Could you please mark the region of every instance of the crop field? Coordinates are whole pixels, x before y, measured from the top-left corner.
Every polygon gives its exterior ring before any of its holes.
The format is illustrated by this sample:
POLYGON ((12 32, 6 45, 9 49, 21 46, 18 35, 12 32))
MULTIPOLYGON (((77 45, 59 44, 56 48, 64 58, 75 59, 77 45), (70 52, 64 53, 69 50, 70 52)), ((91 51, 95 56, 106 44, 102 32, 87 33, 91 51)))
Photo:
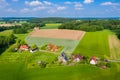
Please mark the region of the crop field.
POLYGON ((120 41, 117 37, 117 36, 113 34, 114 35, 109 35, 109 43, 110 51, 110 55, 111 59, 116 60, 120 60, 120 41))
POLYGON ((60 23, 48 23, 50 24, 46 24, 46 26, 40 28, 43 29, 56 29, 62 24, 60 23))
POLYGON ((76 49, 75 48, 74 53, 78 53, 79 55, 79 53, 83 55, 89 56, 93 56, 104 57, 102 56, 106 57, 104 56, 110 56, 109 45, 108 37, 110 33, 110 31, 106 30, 102 31, 94 32, 87 32, 86 34, 80 42, 76 49))
POLYGON ((49 44, 50 43, 54 44, 58 46, 64 46, 64 47, 63 51, 68 52, 68 53, 73 51, 78 44, 79 42, 79 40, 74 40, 60 39, 46 38, 33 37, 29 36, 27 37, 26 38, 26 42, 30 45, 36 44, 37 46, 41 47, 45 45, 45 44, 49 44))
POLYGON ((84 31, 77 30, 73 30, 59 29, 51 29, 47 30, 35 30, 29 34, 31 35, 29 36, 36 37, 45 38, 49 38, 62 39, 76 40, 81 40, 85 33, 84 31))

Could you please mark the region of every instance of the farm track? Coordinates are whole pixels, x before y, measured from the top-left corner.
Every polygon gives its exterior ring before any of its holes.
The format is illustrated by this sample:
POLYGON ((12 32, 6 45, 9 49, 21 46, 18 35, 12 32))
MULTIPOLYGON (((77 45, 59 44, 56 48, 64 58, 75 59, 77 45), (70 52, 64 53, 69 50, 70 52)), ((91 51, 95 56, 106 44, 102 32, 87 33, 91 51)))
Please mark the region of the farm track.
POLYGON ((110 35, 109 38, 109 43, 110 51, 110 55, 111 59, 118 60, 120 60, 120 42, 116 36, 117 35, 110 35))

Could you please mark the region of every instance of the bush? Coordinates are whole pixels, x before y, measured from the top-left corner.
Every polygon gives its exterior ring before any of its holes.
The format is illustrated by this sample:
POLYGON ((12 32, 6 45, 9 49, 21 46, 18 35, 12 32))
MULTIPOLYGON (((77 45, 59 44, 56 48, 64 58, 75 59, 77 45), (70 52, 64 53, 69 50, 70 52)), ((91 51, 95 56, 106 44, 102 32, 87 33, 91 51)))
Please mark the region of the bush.
POLYGON ((18 34, 27 33, 27 29, 23 28, 15 28, 14 30, 13 28, 13 33, 18 34))
POLYGON ((46 66, 46 62, 41 62, 40 66, 39 64, 40 68, 45 68, 46 66))
POLYGON ((110 63, 106 63, 106 67, 110 68, 111 67, 111 63, 109 62, 110 63))
POLYGON ((120 39, 120 33, 117 35, 118 39, 120 39))
POLYGON ((10 47, 8 51, 11 52, 16 52, 17 51, 12 45, 11 49, 10 47))

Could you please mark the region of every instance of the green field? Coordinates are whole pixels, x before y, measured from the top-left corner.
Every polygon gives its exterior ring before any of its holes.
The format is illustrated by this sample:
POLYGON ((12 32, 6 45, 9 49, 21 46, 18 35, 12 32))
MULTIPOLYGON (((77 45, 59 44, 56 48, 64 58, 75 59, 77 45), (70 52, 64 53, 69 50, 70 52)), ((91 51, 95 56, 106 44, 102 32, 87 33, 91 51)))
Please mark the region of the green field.
MULTIPOLYGON (((119 77, 120 71, 120 63, 112 63, 111 68, 103 69, 100 68, 93 65, 87 64, 66 65, 65 66, 57 64, 56 62, 58 54, 49 53, 45 52, 41 52, 39 51, 33 54, 29 53, 28 51, 18 52, 9 52, 9 49, 8 49, 1 55, 0 56, 0 80, 49 80, 47 79, 56 80, 120 80, 120 75, 119 77), (33 63, 37 64, 38 60, 45 61, 47 64, 46 68, 42 68, 42 69, 38 67, 30 68, 30 66, 29 65, 33 63)), ((42 38, 31 37, 27 36, 29 34, 15 34, 18 38, 19 39, 25 39, 26 36, 26 41, 30 44, 28 45, 36 44, 40 47, 48 43, 52 43, 57 45, 61 45, 61 44, 66 47, 64 50, 65 51, 73 51, 73 49, 75 54, 76 53, 79 53, 86 56, 92 56, 94 55, 98 57, 109 56, 110 56, 110 54, 108 42, 108 36, 112 34, 111 33, 109 30, 103 30, 105 31, 91 32, 87 32, 83 38, 80 42, 79 44, 79 41, 71 40, 54 39, 42 38), (74 49, 76 45, 77 46, 77 48, 74 50, 74 49)), ((1 33, 0 34, 1 35, 8 34, 12 31, 5 31, 1 33)), ((13 45, 9 46, 12 47, 12 46, 13 45)))
POLYGON ((36 44, 37 46, 41 47, 45 45, 46 44, 52 43, 53 44, 59 46, 64 46, 64 47, 63 51, 68 52, 68 53, 73 51, 78 44, 79 42, 79 40, 73 40, 59 39, 46 38, 32 37, 28 36, 27 38, 26 36, 26 42, 30 45, 36 44))
POLYGON ((0 24, 5 24, 5 22, 4 21, 0 21, 0 24))
POLYGON ((73 53, 78 53, 79 55, 79 53, 86 56, 98 56, 96 57, 110 56, 109 46, 108 37, 111 32, 108 30, 103 30, 105 31, 91 32, 87 32, 83 38, 80 42, 76 49, 75 49, 73 53))
POLYGON ((11 34, 12 32, 12 30, 6 30, 1 32, 0 31, 0 36, 6 36, 11 34))
POLYGON ((20 64, 14 63, 16 64, 10 63, 12 64, 0 64, 0 79, 3 80, 49 80, 47 79, 56 80, 120 80, 120 75, 119 77, 120 71, 120 65, 113 64, 113 67, 111 69, 107 69, 105 70, 95 67, 91 65, 82 65, 70 66, 58 67, 54 68, 38 69, 40 68, 32 69, 26 69, 24 68, 24 64, 18 63, 20 64))
POLYGON ((60 23, 48 23, 50 24, 46 24, 46 26, 40 28, 43 29, 56 29, 62 24, 60 23))

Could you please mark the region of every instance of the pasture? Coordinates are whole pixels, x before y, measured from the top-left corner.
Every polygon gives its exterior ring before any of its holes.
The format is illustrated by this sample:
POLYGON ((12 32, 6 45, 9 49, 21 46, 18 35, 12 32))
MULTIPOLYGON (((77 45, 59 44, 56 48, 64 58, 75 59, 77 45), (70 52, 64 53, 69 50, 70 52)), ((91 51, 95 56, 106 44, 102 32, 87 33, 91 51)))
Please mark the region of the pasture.
POLYGON ((41 27, 41 29, 58 29, 58 27, 62 24, 60 23, 48 23, 47 25, 46 23, 44 27, 41 27))
POLYGON ((1 32, 0 31, 0 36, 6 36, 11 34, 12 32, 12 30, 6 30, 1 32))
POLYGON ((86 34, 80 42, 76 49, 75 49, 73 53, 76 53, 81 54, 87 56, 92 56, 103 57, 107 57, 105 56, 109 57, 110 55, 108 37, 111 32, 109 30, 105 30, 103 31, 91 32, 87 32, 86 34))
POLYGON ((48 68, 42 69, 38 68, 34 69, 26 69, 24 63, 22 64, 23 63, 16 64, 18 63, 11 63, 7 64, 0 64, 0 75, 1 73, 0 78, 2 80, 49 80, 47 79, 56 80, 119 80, 120 78, 119 73, 120 75, 120 64, 114 64, 112 65, 114 66, 109 69, 104 70, 94 66, 85 64, 83 66, 82 64, 73 66, 66 66, 60 67, 48 68))

